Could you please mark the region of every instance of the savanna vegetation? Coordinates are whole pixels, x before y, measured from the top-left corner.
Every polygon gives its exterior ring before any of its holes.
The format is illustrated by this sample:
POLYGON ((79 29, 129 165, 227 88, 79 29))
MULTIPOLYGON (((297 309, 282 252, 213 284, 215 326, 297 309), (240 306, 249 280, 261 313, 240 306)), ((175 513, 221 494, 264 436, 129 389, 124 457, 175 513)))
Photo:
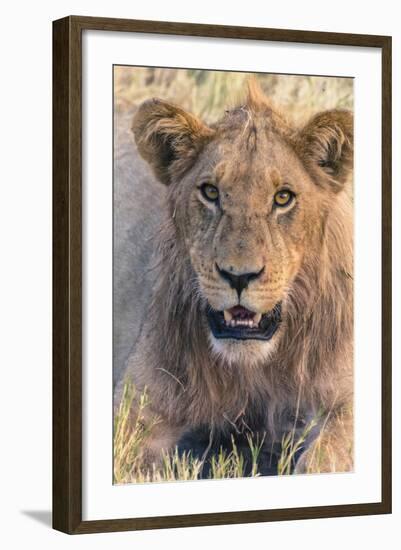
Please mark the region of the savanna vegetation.
POLYGON ((115 109, 117 113, 123 114, 129 112, 144 100, 153 96, 162 98, 196 114, 210 123, 222 116, 224 110, 238 104, 244 96, 247 80, 252 76, 258 80, 265 94, 297 124, 303 122, 316 112, 331 108, 353 109, 353 79, 345 78, 266 74, 240 73, 186 69, 139 68, 125 66, 114 68, 115 109))
MULTIPOLYGON (((114 418, 114 480, 115 484, 197 480, 203 468, 203 459, 195 458, 189 453, 179 452, 177 447, 171 453, 163 453, 162 464, 149 469, 144 469, 142 463, 142 452, 144 444, 152 429, 159 421, 155 418, 154 423, 145 425, 143 421, 145 409, 149 404, 149 397, 146 390, 140 395, 136 395, 136 390, 133 384, 127 380, 124 386, 123 396, 114 418), (130 417, 131 406, 134 399, 138 400, 140 404, 134 419, 130 417)), ((232 440, 233 450, 229 452, 221 448, 218 454, 211 458, 209 479, 238 478, 244 477, 245 467, 245 458, 232 440)), ((319 419, 317 417, 308 423, 300 437, 294 439, 294 432, 290 431, 283 439, 281 455, 278 464, 278 475, 291 475, 294 456, 304 443, 306 438, 319 419)), ((259 476, 258 460, 263 444, 263 438, 255 440, 248 436, 248 441, 252 463, 251 468, 251 477, 259 476)))

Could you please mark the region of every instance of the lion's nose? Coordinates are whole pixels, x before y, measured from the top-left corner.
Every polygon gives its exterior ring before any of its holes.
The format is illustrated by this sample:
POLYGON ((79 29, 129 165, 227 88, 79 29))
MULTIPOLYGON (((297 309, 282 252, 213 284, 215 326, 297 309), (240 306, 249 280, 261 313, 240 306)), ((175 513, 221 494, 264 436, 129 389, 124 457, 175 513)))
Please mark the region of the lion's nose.
POLYGON ((257 272, 253 272, 238 274, 236 274, 220 268, 216 262, 216 268, 220 276, 227 281, 232 289, 236 290, 239 298, 243 290, 247 288, 250 282, 260 277, 264 271, 264 266, 257 272))

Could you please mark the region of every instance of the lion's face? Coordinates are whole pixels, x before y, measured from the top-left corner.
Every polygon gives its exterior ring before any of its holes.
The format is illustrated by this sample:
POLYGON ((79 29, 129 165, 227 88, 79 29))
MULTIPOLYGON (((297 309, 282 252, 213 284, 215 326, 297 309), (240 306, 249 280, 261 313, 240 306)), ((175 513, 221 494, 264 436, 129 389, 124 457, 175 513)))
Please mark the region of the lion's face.
POLYGON ((286 313, 286 298, 303 261, 308 242, 318 234, 321 227, 321 214, 326 207, 324 196, 308 175, 293 150, 262 127, 257 129, 253 144, 249 145, 247 132, 243 133, 240 126, 217 144, 212 141, 205 149, 182 181, 178 192, 172 194, 178 229, 181 233, 197 279, 201 295, 207 304, 207 320, 214 349, 233 358, 245 352, 252 357, 266 356, 280 336, 280 325, 286 313))
POLYGON ((327 147, 323 144, 320 133, 314 149, 319 158, 313 158, 308 143, 313 145, 313 129, 321 129, 318 123, 295 135, 266 103, 259 99, 259 104, 251 100, 247 106, 229 111, 219 124, 210 129, 193 117, 175 107, 160 102, 146 103, 134 122, 134 130, 139 149, 161 180, 170 183, 170 207, 181 249, 189 257, 193 272, 195 290, 204 305, 204 321, 213 350, 232 362, 259 362, 267 357, 277 344, 285 323, 287 301, 311 249, 315 253, 324 232, 324 221, 340 180, 332 177, 341 173, 341 151, 335 149, 332 119, 327 147), (177 116, 181 123, 173 152, 171 146, 177 127, 177 116), (149 119, 149 112, 156 110, 159 116, 149 119), (168 122, 174 114, 174 129, 168 122), (156 131, 160 141, 154 140, 156 131))

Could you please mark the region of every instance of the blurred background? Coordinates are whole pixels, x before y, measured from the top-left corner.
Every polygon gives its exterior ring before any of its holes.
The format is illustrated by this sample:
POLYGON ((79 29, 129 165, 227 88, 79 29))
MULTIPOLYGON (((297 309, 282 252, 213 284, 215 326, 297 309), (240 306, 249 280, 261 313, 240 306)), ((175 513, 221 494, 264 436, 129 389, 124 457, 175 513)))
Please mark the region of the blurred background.
POLYGON ((146 67, 114 66, 115 115, 130 113, 144 100, 155 96, 177 104, 181 107, 194 113, 210 123, 214 122, 223 115, 224 110, 241 103, 246 93, 246 83, 250 76, 255 76, 267 96, 297 124, 301 124, 312 115, 319 111, 334 108, 353 109, 353 78, 348 78, 246 73, 189 69, 171 69, 146 67))

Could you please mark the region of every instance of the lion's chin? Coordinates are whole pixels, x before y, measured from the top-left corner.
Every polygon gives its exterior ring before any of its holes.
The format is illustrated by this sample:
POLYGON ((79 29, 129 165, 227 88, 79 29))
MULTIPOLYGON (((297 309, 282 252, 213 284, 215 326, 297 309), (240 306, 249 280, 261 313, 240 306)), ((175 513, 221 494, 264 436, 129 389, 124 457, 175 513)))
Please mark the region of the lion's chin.
POLYGON ((224 338, 226 339, 215 338, 211 331, 209 337, 210 346, 212 354, 216 355, 218 359, 229 365, 236 366, 243 368, 256 367, 265 363, 270 359, 276 348, 277 336, 267 340, 262 340, 250 339, 244 340, 224 338))

